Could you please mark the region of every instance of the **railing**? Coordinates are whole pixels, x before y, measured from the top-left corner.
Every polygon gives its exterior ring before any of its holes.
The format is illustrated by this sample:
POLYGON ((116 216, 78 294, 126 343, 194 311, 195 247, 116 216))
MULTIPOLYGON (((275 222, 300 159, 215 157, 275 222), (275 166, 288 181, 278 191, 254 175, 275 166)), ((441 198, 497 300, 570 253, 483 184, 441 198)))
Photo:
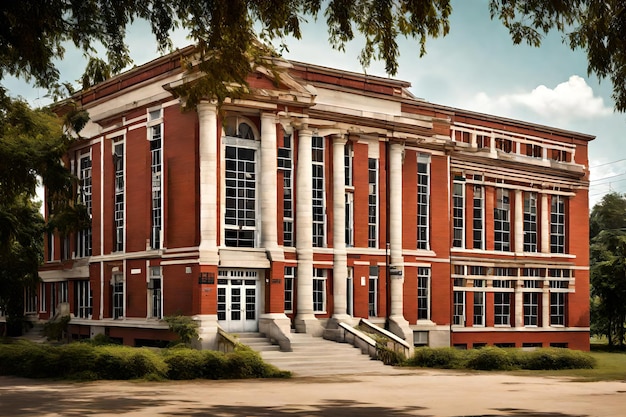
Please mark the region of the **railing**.
POLYGON ((218 327, 217 346, 217 350, 225 353, 234 351, 234 349, 241 343, 237 339, 228 333, 223 329, 219 325, 218 327))
POLYGON ((342 340, 360 349, 363 354, 368 354, 371 358, 376 359, 378 358, 377 353, 376 341, 359 330, 345 323, 341 322, 339 325, 339 330, 342 331, 342 340))
POLYGON ((366 332, 375 334, 386 340, 387 348, 407 358, 411 356, 413 352, 413 347, 407 342, 396 335, 372 323, 366 319, 361 319, 359 324, 366 332))

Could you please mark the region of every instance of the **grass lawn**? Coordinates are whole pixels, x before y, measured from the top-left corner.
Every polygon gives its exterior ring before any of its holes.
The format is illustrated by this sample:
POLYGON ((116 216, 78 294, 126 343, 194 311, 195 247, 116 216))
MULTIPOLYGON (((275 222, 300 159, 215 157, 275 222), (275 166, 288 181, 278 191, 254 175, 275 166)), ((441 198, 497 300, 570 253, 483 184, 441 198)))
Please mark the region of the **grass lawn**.
POLYGON ((573 369, 553 371, 549 370, 543 371, 513 371, 514 374, 534 376, 538 376, 573 377, 580 381, 610 381, 617 380, 626 381, 626 352, 609 352, 597 350, 591 350, 590 355, 596 359, 596 367, 593 369, 573 369))

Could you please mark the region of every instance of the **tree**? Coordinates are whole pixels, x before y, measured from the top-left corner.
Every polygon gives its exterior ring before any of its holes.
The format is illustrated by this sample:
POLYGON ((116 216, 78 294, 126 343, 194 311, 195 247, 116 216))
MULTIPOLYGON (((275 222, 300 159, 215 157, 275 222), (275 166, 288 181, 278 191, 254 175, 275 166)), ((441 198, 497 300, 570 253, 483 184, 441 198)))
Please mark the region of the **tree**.
POLYGON ((625 340, 626 310, 626 195, 612 193, 604 196, 601 202, 595 205, 590 216, 590 233, 591 243, 590 247, 591 265, 591 302, 592 334, 607 336, 610 347, 617 343, 623 349, 625 340))
MULTIPOLYGON (((47 227, 56 229, 64 233, 84 226, 87 221, 86 210, 75 203, 75 180, 61 161, 72 139, 63 129, 63 120, 46 110, 31 110, 25 101, 10 99, 0 87, 0 164, 0 308, 6 313, 9 331, 19 332, 24 306, 23 299, 25 287, 34 289, 39 279, 38 269, 43 257, 43 235, 46 227, 37 204, 33 202, 40 179, 48 189, 49 205, 54 208, 50 222, 47 227)), ((72 129, 80 129, 85 120, 83 112, 73 111, 68 113, 68 122, 72 122, 72 129)))
MULTIPOLYGON (((399 50, 397 41, 400 36, 414 38, 420 47, 420 55, 424 54, 427 39, 446 35, 449 30, 449 17, 452 12, 451 0, 203 0, 154 0, 136 1, 84 0, 79 2, 70 0, 23 0, 12 2, 4 1, 0 7, 0 73, 25 77, 44 87, 59 86, 59 73, 53 61, 63 57, 65 47, 69 41, 93 58, 98 44, 104 46, 109 68, 90 61, 89 76, 82 80, 96 80, 103 74, 118 72, 130 64, 129 50, 125 40, 126 27, 136 19, 146 19, 150 24, 160 52, 171 50, 170 32, 177 26, 187 30, 192 41, 196 43, 198 60, 184 60, 185 68, 205 75, 196 81, 189 92, 191 105, 199 99, 207 96, 221 101, 232 92, 232 85, 245 86, 251 61, 266 64, 265 57, 276 54, 269 45, 276 41, 279 50, 287 47, 283 39, 289 35, 301 39, 300 25, 306 19, 323 18, 328 29, 329 44, 339 51, 358 34, 364 37, 364 45, 359 58, 365 68, 375 59, 383 60, 388 74, 397 74, 399 50)), ((509 29, 513 42, 539 46, 544 35, 552 30, 562 31, 566 45, 585 50, 588 58, 588 72, 612 80, 617 111, 626 111, 626 5, 620 0, 489 0, 489 9, 492 19, 499 19, 509 29)))

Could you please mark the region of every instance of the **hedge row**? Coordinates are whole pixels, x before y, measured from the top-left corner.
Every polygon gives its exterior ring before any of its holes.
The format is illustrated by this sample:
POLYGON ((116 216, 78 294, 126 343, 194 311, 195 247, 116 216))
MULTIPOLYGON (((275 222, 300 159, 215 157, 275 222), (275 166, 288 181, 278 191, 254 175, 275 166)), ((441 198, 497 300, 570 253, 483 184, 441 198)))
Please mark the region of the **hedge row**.
POLYGON ((96 346, 86 343, 73 343, 59 346, 41 345, 25 341, 18 341, 8 344, 0 344, 0 375, 8 375, 32 378, 58 378, 84 380, 106 379, 111 380, 148 379, 156 380, 165 379, 194 379, 198 378, 211 379, 267 378, 288 377, 290 374, 262 361, 257 353, 245 347, 241 347, 230 353, 224 353, 213 351, 199 351, 187 348, 176 348, 157 351, 145 348, 136 348, 110 345, 96 346))
POLYGON ((593 368, 596 360, 585 352, 559 348, 549 348, 526 351, 520 349, 489 347, 479 349, 465 350, 450 348, 440 348, 434 349, 425 347, 417 349, 412 357, 406 360, 404 364, 408 366, 449 369, 501 370, 525 369, 530 370, 548 370, 593 368))

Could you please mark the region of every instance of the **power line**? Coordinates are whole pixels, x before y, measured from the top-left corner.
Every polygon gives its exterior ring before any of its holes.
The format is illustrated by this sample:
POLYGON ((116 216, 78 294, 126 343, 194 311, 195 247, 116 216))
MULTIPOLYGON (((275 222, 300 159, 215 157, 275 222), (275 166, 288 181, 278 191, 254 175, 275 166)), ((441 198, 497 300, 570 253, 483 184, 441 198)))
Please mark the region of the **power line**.
POLYGON ((609 162, 596 165, 590 166, 589 167, 590 169, 604 166, 614 164, 619 162, 626 161, 626 158, 624 158, 618 160, 609 162))
POLYGON ((613 178, 620 177, 626 175, 626 173, 620 173, 622 174, 617 174, 609 176, 596 179, 593 179, 589 181, 593 183, 595 182, 604 180, 613 178))

